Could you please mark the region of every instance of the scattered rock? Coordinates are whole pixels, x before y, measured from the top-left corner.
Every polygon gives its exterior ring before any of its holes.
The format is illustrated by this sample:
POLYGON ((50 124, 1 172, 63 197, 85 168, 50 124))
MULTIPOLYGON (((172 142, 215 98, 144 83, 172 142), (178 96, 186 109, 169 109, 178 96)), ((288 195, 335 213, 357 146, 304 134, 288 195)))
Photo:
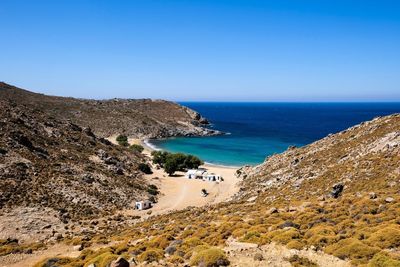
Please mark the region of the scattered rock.
POLYGON ((390 203, 394 201, 394 198, 390 197, 387 197, 385 200, 385 202, 390 203))
POLYGON ((299 229, 300 227, 300 225, 295 223, 291 221, 287 221, 283 223, 278 226, 281 229, 290 227, 293 228, 299 229))
POLYGON ((170 245, 170 247, 169 245, 166 249, 165 247, 165 253, 171 255, 173 255, 176 251, 177 250, 175 246, 170 245))
POLYGON ((268 214, 272 214, 277 213, 279 212, 277 208, 275 207, 273 207, 269 209, 268 214))
POLYGON ((263 261, 264 259, 263 255, 262 254, 262 253, 257 252, 254 256, 254 260, 259 261, 263 261))
POLYGON ((369 194, 369 198, 372 199, 376 199, 377 197, 376 193, 374 192, 370 192, 369 194))
POLYGON ((337 198, 342 194, 344 187, 344 185, 339 183, 339 184, 334 185, 332 190, 331 192, 331 196, 336 199, 337 198))
POLYGON ((119 257, 119 258, 111 263, 110 267, 129 267, 129 262, 123 258, 121 257, 119 257))

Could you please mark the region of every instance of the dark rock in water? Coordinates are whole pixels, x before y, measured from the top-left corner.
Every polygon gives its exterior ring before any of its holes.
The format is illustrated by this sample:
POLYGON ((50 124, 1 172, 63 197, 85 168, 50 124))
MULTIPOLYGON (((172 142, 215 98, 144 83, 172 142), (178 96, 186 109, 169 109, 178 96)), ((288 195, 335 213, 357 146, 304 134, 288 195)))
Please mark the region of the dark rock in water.
POLYGON ((333 198, 337 198, 342 194, 344 187, 344 185, 342 184, 336 184, 335 186, 334 184, 332 191, 331 190, 331 195, 333 198))
POLYGON ((119 257, 119 258, 111 263, 110 267, 128 267, 130 266, 128 261, 121 257, 119 257))

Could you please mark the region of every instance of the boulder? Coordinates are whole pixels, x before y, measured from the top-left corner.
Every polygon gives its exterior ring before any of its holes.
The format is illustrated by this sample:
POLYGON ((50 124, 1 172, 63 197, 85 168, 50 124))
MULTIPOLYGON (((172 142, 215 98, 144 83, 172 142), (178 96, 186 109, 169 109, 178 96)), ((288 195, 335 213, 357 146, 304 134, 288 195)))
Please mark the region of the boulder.
POLYGON ((339 184, 334 185, 331 192, 331 196, 336 199, 337 198, 342 194, 344 187, 344 185, 339 183, 339 184))
POLYGON ((121 257, 119 257, 119 258, 111 263, 110 267, 129 267, 129 262, 123 258, 121 257))
POLYGON ((394 201, 394 198, 390 197, 387 197, 385 200, 385 202, 390 203, 394 201))

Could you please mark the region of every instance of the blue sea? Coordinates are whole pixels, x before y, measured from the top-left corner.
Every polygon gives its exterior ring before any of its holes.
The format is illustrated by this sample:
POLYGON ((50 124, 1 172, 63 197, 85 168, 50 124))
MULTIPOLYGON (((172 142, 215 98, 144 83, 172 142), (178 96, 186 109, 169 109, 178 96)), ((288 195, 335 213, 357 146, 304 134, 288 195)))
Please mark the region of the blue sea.
POLYGON ((210 127, 225 132, 225 135, 210 137, 190 137, 174 138, 163 140, 152 140, 151 144, 161 149, 173 152, 182 152, 196 155, 206 162, 214 164, 232 166, 254 165, 263 162, 267 156, 285 151, 289 146, 304 146, 324 137, 329 134, 338 132, 361 122, 372 119, 377 116, 387 115, 400 112, 400 103, 237 103, 215 102, 182 102, 181 104, 198 111, 212 123, 210 127))

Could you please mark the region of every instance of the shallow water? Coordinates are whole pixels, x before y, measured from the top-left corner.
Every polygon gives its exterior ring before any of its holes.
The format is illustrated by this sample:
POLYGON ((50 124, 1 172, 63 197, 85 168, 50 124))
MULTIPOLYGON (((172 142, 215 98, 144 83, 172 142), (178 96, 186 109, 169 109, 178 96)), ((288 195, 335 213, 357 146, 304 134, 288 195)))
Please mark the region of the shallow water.
POLYGON ((387 115, 400 112, 400 103, 256 103, 182 102, 181 104, 189 107, 197 111, 210 120, 213 128, 228 133, 228 135, 209 137, 173 138, 165 140, 152 140, 151 143, 157 147, 168 151, 189 153, 198 156, 208 163, 231 166, 253 165, 263 162, 267 156, 284 151, 291 145, 302 146, 322 138, 331 133, 335 133, 366 120, 370 120, 377 116, 387 115))

